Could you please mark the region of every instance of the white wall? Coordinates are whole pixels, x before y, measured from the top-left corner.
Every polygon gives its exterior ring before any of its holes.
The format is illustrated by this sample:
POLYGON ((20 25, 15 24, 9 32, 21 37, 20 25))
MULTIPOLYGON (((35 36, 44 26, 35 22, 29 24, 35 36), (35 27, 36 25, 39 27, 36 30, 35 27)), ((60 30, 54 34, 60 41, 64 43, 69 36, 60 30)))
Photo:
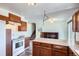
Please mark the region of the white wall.
MULTIPOLYGON (((43 26, 42 24, 42 29, 43 29, 42 32, 58 32, 59 36, 59 39, 66 40, 67 38, 67 23, 64 21, 57 21, 53 23, 47 22, 45 22, 43 26)), ((41 37, 40 36, 40 31, 39 33, 38 29, 37 27, 37 38, 41 37)), ((40 27, 41 27, 39 24, 38 27, 40 27)))
POLYGON ((76 41, 79 41, 79 32, 76 32, 76 41))
POLYGON ((47 14, 53 18, 55 18, 57 20, 53 23, 48 22, 50 21, 46 21, 44 25, 41 24, 44 22, 41 21, 37 23, 37 30, 36 35, 37 34, 36 38, 40 38, 40 31, 38 31, 38 30, 41 26, 43 30, 43 32, 58 32, 59 34, 59 39, 66 40, 67 40, 67 34, 68 36, 67 27, 67 22, 65 21, 69 20, 72 15, 73 15, 74 9, 71 9, 67 10, 63 10, 58 12, 47 14))
POLYGON ((6 54, 6 42, 5 29, 5 22, 0 20, 0 56, 5 56, 6 54))
POLYGON ((0 8, 0 15, 8 16, 9 11, 8 11, 4 9, 0 8))
POLYGON ((69 46, 74 47, 75 43, 74 34, 75 36, 75 34, 72 29, 72 23, 71 21, 68 25, 68 40, 69 46))
POLYGON ((61 21, 61 22, 58 21, 53 23, 48 22, 44 25, 43 30, 45 32, 58 32, 59 36, 59 40, 60 39, 66 40, 67 38, 67 25, 65 21, 61 21))

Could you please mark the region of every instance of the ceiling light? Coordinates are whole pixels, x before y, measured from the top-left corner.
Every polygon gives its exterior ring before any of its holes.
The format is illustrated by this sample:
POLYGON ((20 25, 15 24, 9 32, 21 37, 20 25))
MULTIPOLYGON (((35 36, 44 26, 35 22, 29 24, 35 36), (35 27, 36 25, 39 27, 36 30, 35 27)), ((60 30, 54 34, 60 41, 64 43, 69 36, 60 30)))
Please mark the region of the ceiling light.
POLYGON ((54 23, 52 22, 56 21, 56 19, 51 17, 47 20, 51 23, 54 23))
POLYGON ((51 23, 55 22, 50 18, 47 20, 51 23))
POLYGON ((36 6, 36 3, 28 3, 28 6, 36 6))

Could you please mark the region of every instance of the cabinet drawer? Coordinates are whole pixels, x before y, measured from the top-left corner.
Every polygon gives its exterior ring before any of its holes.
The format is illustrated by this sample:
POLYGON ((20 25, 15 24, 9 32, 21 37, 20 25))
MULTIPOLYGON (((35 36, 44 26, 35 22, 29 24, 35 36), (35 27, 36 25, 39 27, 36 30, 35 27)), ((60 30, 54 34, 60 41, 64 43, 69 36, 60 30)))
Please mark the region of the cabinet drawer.
POLYGON ((43 47, 46 47, 51 48, 51 44, 45 43, 41 43, 42 48, 43 47))
POLYGON ((53 45, 53 48, 58 50, 62 50, 67 51, 68 47, 59 45, 53 45))
POLYGON ((69 52, 67 50, 63 50, 57 49, 53 49, 54 52, 58 52, 66 54, 69 52))
POLYGON ((54 56, 67 56, 67 53, 64 53, 56 51, 54 52, 54 56))
POLYGON ((33 42, 33 45, 37 45, 40 46, 40 43, 38 42, 33 42))

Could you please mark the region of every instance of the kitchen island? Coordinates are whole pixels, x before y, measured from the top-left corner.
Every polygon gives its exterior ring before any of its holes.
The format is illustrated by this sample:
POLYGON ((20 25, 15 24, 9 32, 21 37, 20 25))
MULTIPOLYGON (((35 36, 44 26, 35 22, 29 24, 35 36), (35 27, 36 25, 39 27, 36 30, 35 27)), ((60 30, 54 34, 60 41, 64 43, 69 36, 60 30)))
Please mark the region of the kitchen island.
POLYGON ((65 40, 61 40, 51 39, 43 38, 40 38, 36 39, 32 41, 33 43, 33 51, 32 55, 35 56, 75 56, 75 55, 70 48, 69 49, 68 42, 65 40), (70 53, 70 51, 71 51, 71 52, 70 53))

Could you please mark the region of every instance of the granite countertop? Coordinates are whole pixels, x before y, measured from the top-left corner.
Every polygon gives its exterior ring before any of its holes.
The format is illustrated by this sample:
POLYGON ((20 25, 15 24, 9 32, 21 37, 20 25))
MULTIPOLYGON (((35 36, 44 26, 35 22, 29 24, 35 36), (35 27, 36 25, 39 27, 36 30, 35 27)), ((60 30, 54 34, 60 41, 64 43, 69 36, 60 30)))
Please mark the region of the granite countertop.
POLYGON ((54 39, 42 38, 38 38, 32 41, 38 42, 42 42, 46 43, 55 44, 66 46, 68 46, 68 44, 66 40, 62 40, 54 39))

